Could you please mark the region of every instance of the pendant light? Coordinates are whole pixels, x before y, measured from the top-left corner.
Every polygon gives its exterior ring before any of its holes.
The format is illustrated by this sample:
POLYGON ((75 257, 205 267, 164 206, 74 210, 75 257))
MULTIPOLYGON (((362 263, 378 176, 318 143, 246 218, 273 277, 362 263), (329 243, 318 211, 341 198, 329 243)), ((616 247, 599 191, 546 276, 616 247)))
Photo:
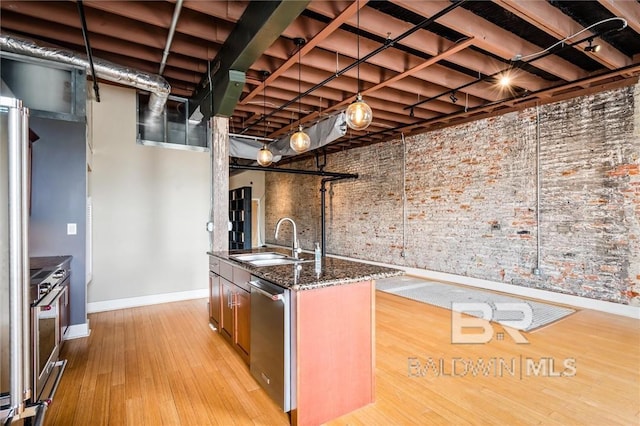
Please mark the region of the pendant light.
MULTIPOLYGON (((269 150, 266 141, 258 152, 257 157, 257 161, 259 165, 265 167, 271 165, 273 160, 273 153, 269 150)), ((265 129, 265 140, 267 135, 266 109, 266 84, 264 84, 263 94, 263 118, 265 129)), ((269 74, 269 71, 263 71, 263 83, 265 83, 266 79, 269 74)))
POLYGON ((373 118, 372 111, 369 105, 365 103, 360 92, 360 76, 359 72, 360 54, 359 43, 360 35, 359 12, 360 9, 358 0, 357 9, 358 7, 357 16, 357 85, 358 83, 356 100, 348 106, 346 110, 346 122, 349 127, 354 130, 365 130, 371 123, 373 118))
MULTIPOLYGON (((299 154, 309 149, 311 144, 310 137, 303 130, 302 124, 300 124, 297 132, 291 135, 290 142, 290 147, 299 154)), ((295 38, 294 41, 298 49, 299 62, 298 65, 299 76, 298 81, 298 89, 299 97, 298 101, 299 105, 299 114, 298 119, 301 120, 301 98, 300 100, 301 92, 301 46, 304 45, 305 41, 303 38, 295 38)))

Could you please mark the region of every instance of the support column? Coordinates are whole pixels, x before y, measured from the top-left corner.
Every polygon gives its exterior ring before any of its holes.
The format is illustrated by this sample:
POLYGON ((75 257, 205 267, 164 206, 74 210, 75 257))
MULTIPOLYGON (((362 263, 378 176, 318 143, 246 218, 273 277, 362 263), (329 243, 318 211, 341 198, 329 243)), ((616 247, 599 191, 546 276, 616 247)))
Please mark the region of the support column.
POLYGON ((210 152, 211 156, 211 206, 210 219, 212 223, 211 246, 211 251, 227 251, 229 248, 229 233, 228 229, 229 215, 229 119, 226 117, 213 116, 210 121, 212 135, 210 152))

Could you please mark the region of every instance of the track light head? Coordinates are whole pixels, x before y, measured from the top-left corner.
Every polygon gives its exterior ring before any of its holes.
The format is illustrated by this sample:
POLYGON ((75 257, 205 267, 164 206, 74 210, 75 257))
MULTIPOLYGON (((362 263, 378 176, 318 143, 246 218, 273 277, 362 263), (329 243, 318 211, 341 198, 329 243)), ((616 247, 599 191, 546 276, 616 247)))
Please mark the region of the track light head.
POLYGON ((593 44, 593 40, 591 37, 588 41, 589 44, 584 49, 585 52, 591 52, 596 53, 600 51, 601 47, 599 44, 593 44))
POLYGON ((459 99, 455 96, 455 92, 451 92, 450 96, 449 97, 451 101, 451 102, 455 104, 458 100, 459 99))

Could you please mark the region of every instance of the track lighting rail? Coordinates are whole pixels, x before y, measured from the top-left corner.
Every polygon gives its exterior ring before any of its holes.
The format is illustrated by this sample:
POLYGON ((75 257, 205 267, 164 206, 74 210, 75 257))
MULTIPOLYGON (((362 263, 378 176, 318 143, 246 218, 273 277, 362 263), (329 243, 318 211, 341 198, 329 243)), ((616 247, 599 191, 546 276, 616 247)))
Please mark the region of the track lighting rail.
POLYGON ((534 58, 528 61, 524 61, 521 59, 515 59, 511 66, 505 69, 501 70, 489 75, 484 75, 480 74, 480 77, 463 85, 457 87, 453 89, 448 89, 437 95, 433 96, 403 107, 403 110, 412 110, 416 107, 437 99, 448 94, 451 94, 464 89, 480 82, 492 79, 510 70, 519 68, 526 64, 530 64, 535 61, 551 55, 556 54, 561 51, 582 43, 587 42, 591 43, 595 37, 600 37, 614 31, 618 31, 621 29, 614 29, 598 34, 589 36, 569 44, 563 44, 562 47, 556 50, 548 49, 544 51, 534 58))
POLYGON ((433 16, 425 19, 416 25, 395 38, 386 40, 384 44, 366 55, 328 77, 326 79, 310 88, 271 112, 266 116, 261 118, 250 125, 242 129, 241 134, 245 133, 253 127, 277 113, 281 111, 330 82, 336 78, 344 74, 372 57, 393 46, 400 41, 405 38, 433 23, 438 19, 457 8, 469 0, 460 0, 453 3, 433 16))

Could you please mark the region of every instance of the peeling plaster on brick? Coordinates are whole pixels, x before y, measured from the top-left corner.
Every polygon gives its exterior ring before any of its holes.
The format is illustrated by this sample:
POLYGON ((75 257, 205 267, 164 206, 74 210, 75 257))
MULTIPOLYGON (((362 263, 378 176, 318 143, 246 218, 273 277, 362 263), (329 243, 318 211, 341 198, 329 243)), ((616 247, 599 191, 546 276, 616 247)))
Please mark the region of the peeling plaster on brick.
MULTIPOLYGON (((536 112, 533 108, 406 138, 406 194, 407 200, 406 257, 402 258, 402 143, 398 140, 328 155, 327 170, 361 174, 358 180, 341 181, 329 186, 327 197, 327 252, 335 254, 438 271, 627 304, 634 284, 640 287, 640 174, 640 84, 540 107, 541 167, 541 277, 532 274, 536 259, 536 112)), ((273 242, 273 228, 278 217, 291 216, 301 225, 300 239, 303 247, 310 250, 319 238, 320 177, 267 173, 267 241, 273 242)), ((315 169, 314 161, 305 161, 293 167, 315 169)), ((279 244, 289 244, 290 237, 284 234, 279 244)))

